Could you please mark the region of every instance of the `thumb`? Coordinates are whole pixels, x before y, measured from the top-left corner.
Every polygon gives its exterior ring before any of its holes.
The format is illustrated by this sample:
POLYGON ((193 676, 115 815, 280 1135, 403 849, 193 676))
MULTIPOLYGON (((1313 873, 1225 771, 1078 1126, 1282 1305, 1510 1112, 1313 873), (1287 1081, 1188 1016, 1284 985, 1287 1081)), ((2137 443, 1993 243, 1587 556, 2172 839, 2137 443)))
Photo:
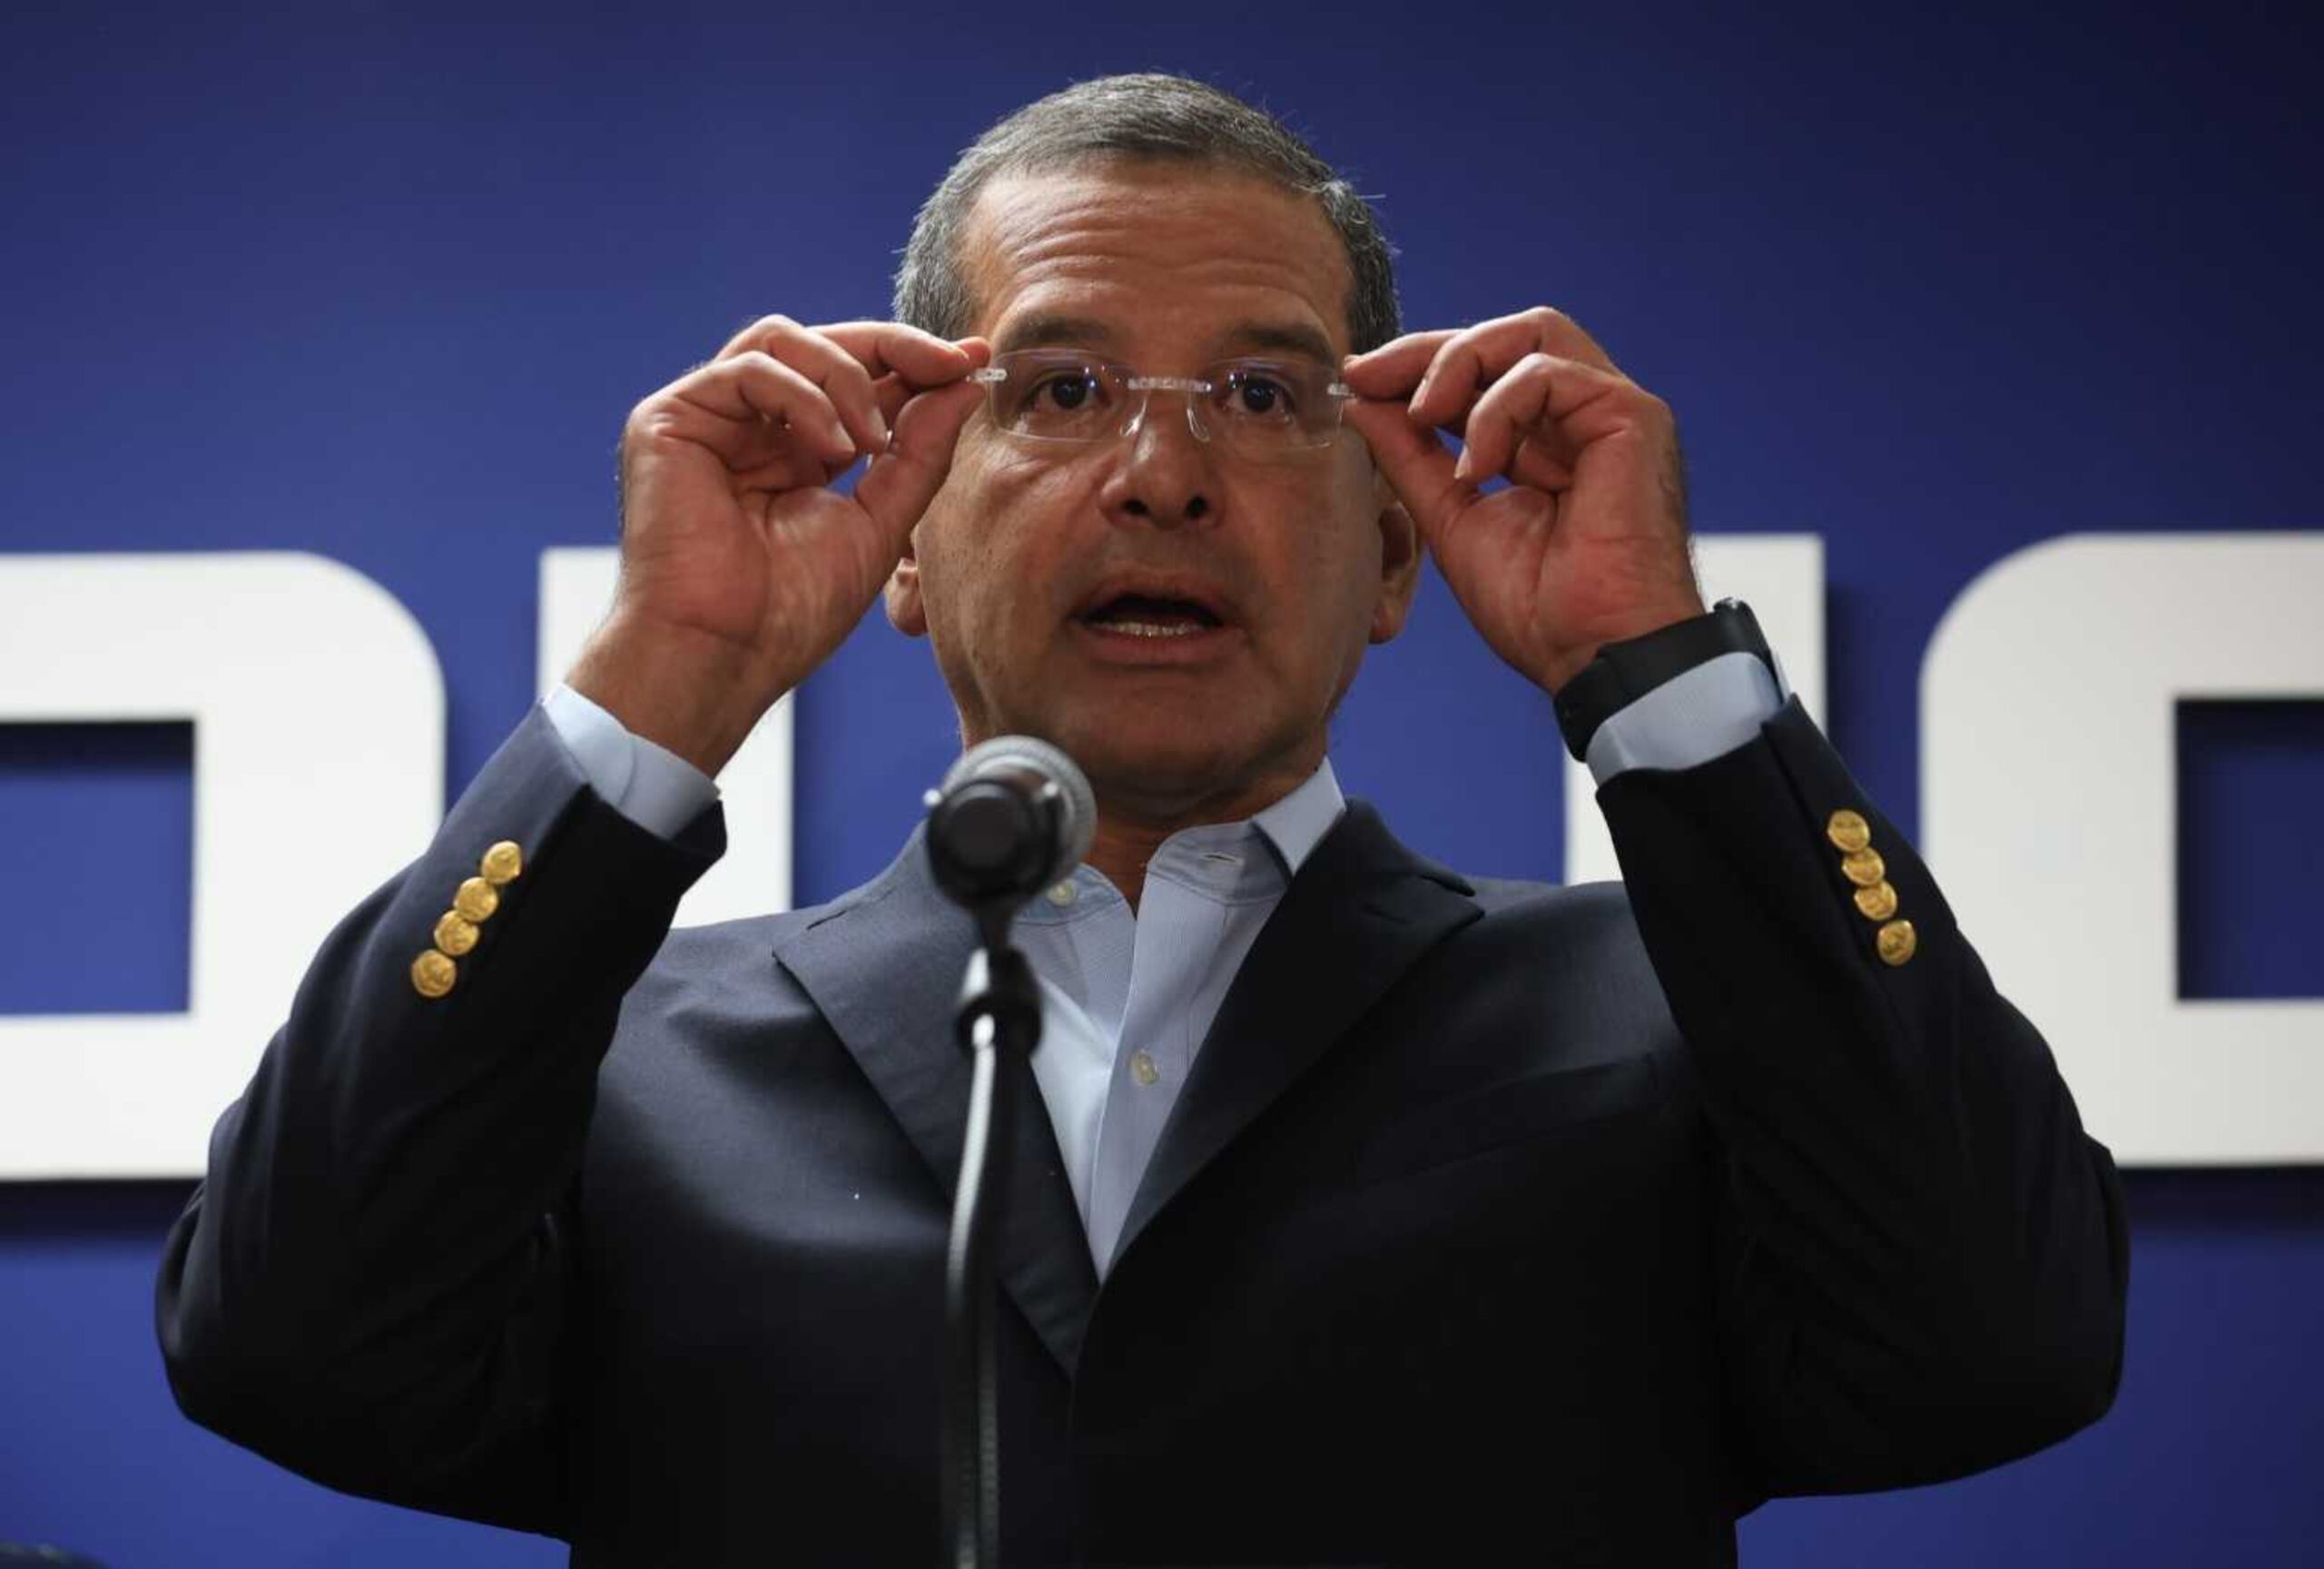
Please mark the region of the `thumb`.
POLYGON ((960 430, 987 397, 981 384, 964 381, 921 392, 907 401, 893 422, 890 449, 874 457, 855 487, 854 497, 889 538, 903 542, 947 477, 960 430))
POLYGON ((1379 468, 1412 515, 1423 537, 1433 546, 1447 521, 1475 498, 1475 488, 1458 479, 1454 473, 1456 458, 1438 438, 1434 428, 1423 428, 1409 418, 1402 403, 1391 400, 1356 400, 1344 406, 1344 416, 1366 442, 1379 468))

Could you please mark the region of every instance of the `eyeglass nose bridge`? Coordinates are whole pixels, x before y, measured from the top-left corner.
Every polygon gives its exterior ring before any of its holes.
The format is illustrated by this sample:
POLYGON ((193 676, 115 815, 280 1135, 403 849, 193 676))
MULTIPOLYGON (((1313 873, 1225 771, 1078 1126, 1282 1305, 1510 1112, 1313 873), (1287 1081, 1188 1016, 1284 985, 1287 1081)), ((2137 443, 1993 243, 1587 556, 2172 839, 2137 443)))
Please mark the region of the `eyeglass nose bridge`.
POLYGON ((1137 395, 1128 417, 1118 431, 1120 437, 1134 441, 1143 427, 1154 390, 1187 392, 1186 410, 1188 429, 1196 440, 1208 445, 1214 438, 1200 416, 1200 400, 1216 390, 1217 383, 1203 378, 1135 375, 1123 378, 1123 387, 1137 395))

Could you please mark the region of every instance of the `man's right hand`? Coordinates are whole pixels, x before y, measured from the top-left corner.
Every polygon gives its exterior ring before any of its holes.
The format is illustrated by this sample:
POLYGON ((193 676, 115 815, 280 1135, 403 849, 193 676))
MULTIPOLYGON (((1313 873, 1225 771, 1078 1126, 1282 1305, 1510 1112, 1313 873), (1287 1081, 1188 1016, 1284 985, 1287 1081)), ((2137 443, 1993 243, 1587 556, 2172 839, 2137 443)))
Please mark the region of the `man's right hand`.
POLYGON ((990 344, 976 337, 952 343, 898 322, 864 321, 809 328, 777 314, 751 324, 711 361, 644 400, 627 419, 621 448, 622 531, 620 576, 611 615, 590 638, 567 682, 629 727, 714 776, 766 711, 834 651, 867 609, 906 548, 911 530, 948 474, 956 439, 983 393, 964 377, 990 360, 990 344), (850 496, 828 488, 865 452, 872 460, 850 496))

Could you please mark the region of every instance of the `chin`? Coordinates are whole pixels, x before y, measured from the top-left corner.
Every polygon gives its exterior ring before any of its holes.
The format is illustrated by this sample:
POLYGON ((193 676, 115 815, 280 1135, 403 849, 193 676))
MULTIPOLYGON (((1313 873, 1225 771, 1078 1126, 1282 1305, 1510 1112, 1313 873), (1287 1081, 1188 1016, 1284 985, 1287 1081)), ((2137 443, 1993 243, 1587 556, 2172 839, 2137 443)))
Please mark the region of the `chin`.
POLYGON ((1078 717, 1057 716, 1042 733, 1081 765, 1101 794, 1196 799, 1238 789, 1261 769, 1267 746, 1246 723, 1225 726, 1190 715, 1175 715, 1126 705, 1118 711, 1078 717))

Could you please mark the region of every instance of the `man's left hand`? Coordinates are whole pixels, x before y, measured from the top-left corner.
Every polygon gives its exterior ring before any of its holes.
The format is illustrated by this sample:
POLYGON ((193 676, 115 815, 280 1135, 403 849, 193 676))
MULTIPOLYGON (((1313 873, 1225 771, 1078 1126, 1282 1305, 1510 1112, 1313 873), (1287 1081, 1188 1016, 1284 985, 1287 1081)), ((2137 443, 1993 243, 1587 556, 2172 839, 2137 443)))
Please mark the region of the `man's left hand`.
POLYGON ((1674 416, 1666 404, 1626 377, 1580 325, 1546 306, 1464 328, 1410 333, 1344 363, 1342 378, 1355 394, 1344 411, 1413 517, 1453 594, 1490 646, 1518 671, 1552 693, 1606 643, 1640 636, 1705 611, 1690 560, 1682 474, 1674 416), (1465 443, 1458 460, 1434 436, 1438 427, 1457 432, 1465 443), (1495 473, 1508 478, 1508 488, 1486 494, 1478 488, 1495 473))

